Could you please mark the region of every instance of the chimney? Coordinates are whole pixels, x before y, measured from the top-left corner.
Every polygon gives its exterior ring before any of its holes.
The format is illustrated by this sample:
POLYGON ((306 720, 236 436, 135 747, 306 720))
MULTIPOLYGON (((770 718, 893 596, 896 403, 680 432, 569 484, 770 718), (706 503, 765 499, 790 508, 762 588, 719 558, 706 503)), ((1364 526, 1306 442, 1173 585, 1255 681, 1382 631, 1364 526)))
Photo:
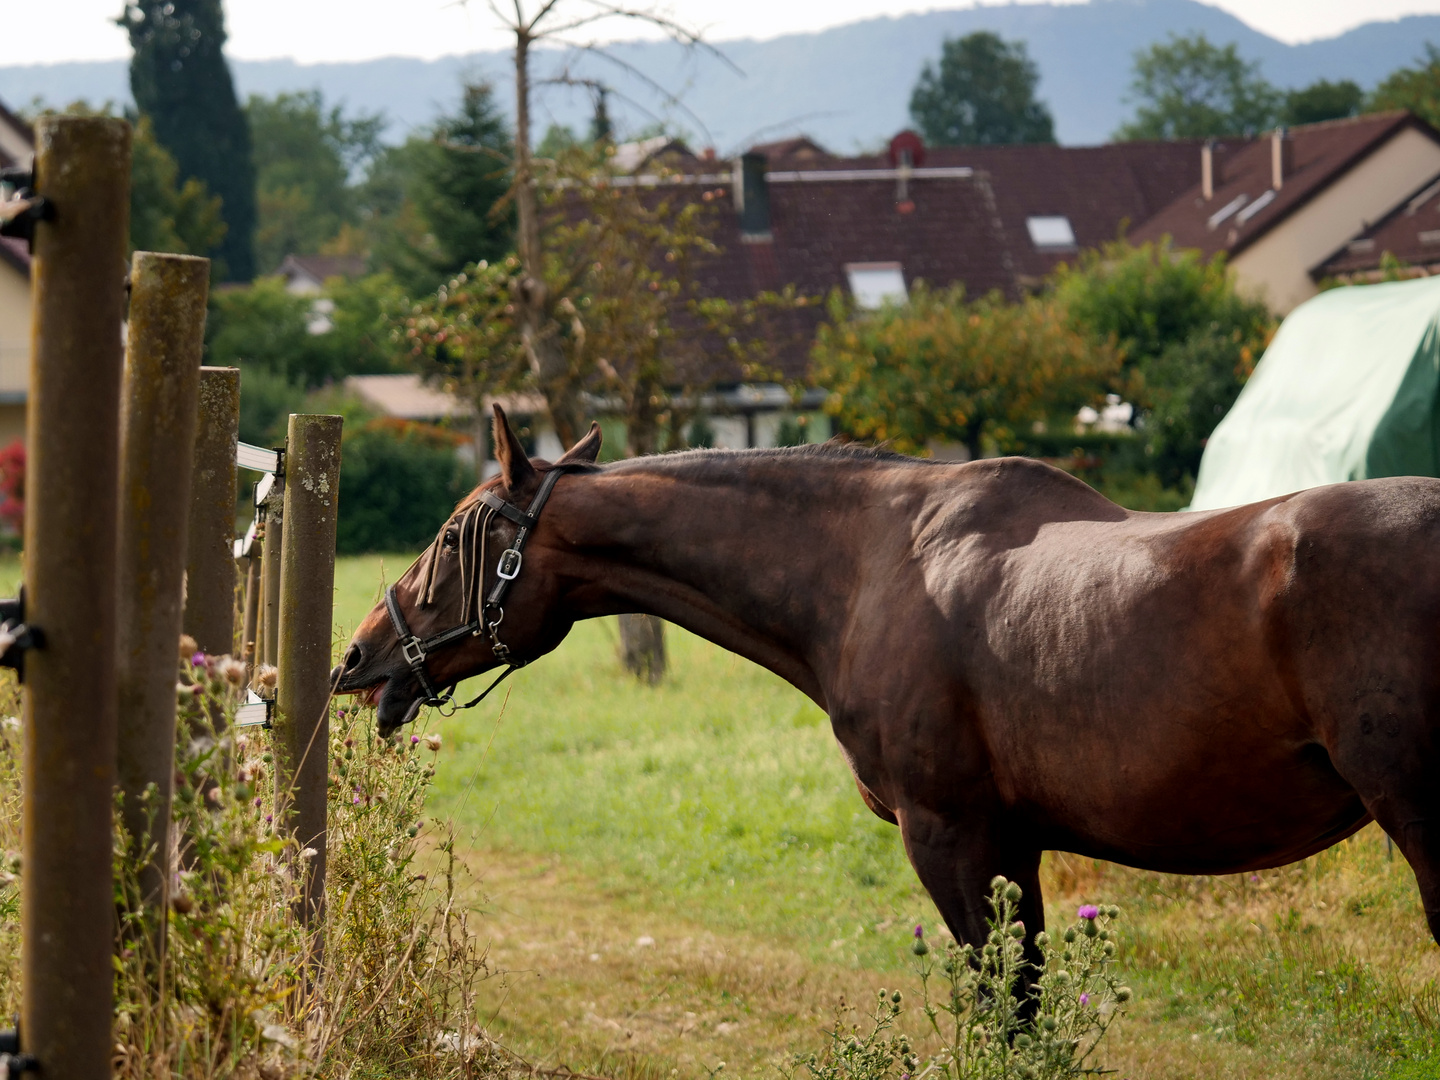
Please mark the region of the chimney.
POLYGON ((770 231, 770 212, 767 183, 765 177, 767 161, 763 155, 748 151, 733 162, 732 171, 733 198, 740 221, 742 240, 748 238, 768 238, 770 231))
POLYGON ((1207 139, 1203 144, 1201 150, 1201 175, 1202 197, 1205 201, 1211 200, 1214 195, 1215 180, 1214 169, 1214 154, 1215 140, 1207 139))
POLYGON ((1278 128, 1272 133, 1271 142, 1272 188, 1278 192, 1283 186, 1284 178, 1293 168, 1293 141, 1289 136, 1287 130, 1283 126, 1278 128))

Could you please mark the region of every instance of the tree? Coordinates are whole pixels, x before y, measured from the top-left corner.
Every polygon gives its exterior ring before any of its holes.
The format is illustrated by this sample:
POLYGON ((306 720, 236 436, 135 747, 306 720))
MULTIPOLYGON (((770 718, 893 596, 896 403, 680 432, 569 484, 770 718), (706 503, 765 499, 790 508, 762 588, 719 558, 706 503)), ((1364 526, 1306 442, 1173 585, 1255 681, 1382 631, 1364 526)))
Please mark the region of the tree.
POLYGON ((1118 350, 1123 367, 1113 386, 1127 394, 1140 410, 1139 427, 1147 470, 1155 472, 1166 486, 1175 487, 1196 474, 1205 441, 1238 395, 1274 330, 1273 320, 1264 304, 1238 295, 1222 253, 1207 261, 1194 251, 1176 251, 1166 242, 1135 247, 1118 241, 1082 255, 1073 267, 1062 267, 1053 278, 1053 299, 1071 326, 1098 342, 1109 342, 1118 350))
POLYGON ((992 145, 1054 142, 1053 119, 1047 107, 1034 98, 1039 75, 1022 42, 1007 43, 998 36, 984 31, 944 41, 938 67, 926 62, 910 99, 910 114, 927 141, 937 145, 992 145))
POLYGON ((258 219, 255 242, 257 264, 262 272, 273 272, 288 253, 313 254, 335 240, 345 226, 359 224, 358 201, 349 181, 379 155, 383 117, 369 114, 347 119, 338 105, 327 110, 319 91, 277 94, 274 98, 251 96, 244 109, 250 128, 256 177, 258 219))
POLYGON ((1302 88, 1286 92, 1282 116, 1286 125, 1300 125, 1350 117, 1359 115, 1365 96, 1359 85, 1350 80, 1331 81, 1322 79, 1302 88))
POLYGON ((222 276, 235 280, 249 280, 254 274, 255 185, 248 125, 235 97, 231 74, 222 52, 226 37, 220 0, 133 0, 127 3, 119 22, 127 29, 134 52, 130 70, 132 96, 140 113, 151 118, 157 140, 176 161, 182 179, 196 178, 223 201, 221 208, 227 228, 215 254, 222 262, 222 276))
POLYGON ((1072 327, 1054 305, 1037 296, 1012 304, 997 293, 971 302, 960 287, 936 291, 918 284, 906 305, 887 305, 878 312, 854 312, 837 292, 830 300, 830 320, 820 327, 812 354, 812 378, 832 392, 827 407, 846 430, 862 438, 885 441, 901 452, 924 453, 930 441, 963 443, 972 459, 982 456, 987 441, 1002 449, 1013 448, 1018 431, 1054 415, 1073 416, 1078 407, 1101 397, 1118 370, 1118 360, 1110 344, 1072 327))
POLYGON ((489 83, 465 83, 458 112, 440 118, 432 139, 416 156, 416 173, 412 196, 438 247, 437 271, 446 277, 475 262, 500 260, 514 248, 514 216, 508 202, 498 209, 510 188, 510 163, 514 153, 510 132, 495 102, 489 83))
POLYGON ((1236 45, 1215 46, 1202 33, 1186 36, 1171 34, 1168 40, 1136 53, 1130 99, 1137 103, 1136 117, 1115 134, 1121 140, 1198 138, 1249 134, 1274 125, 1280 115, 1281 93, 1260 76, 1258 63, 1248 63, 1239 56, 1236 45))
POLYGON ((1426 55, 1415 67, 1401 68, 1392 73, 1377 86, 1366 105, 1366 111, 1380 111, 1394 109, 1406 109, 1433 126, 1440 126, 1440 49, 1430 42, 1425 45, 1426 55))

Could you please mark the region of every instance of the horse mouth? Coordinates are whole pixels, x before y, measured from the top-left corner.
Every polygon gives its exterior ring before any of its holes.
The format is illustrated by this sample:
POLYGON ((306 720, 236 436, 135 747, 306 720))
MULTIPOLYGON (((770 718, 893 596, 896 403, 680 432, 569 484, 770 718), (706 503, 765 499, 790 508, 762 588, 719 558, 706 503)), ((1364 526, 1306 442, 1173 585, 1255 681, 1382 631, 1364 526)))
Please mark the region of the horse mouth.
POLYGON ((392 677, 386 677, 368 686, 350 687, 340 684, 337 688, 337 693, 355 695, 362 706, 375 707, 379 735, 387 738, 404 725, 415 720, 423 704, 423 698, 413 680, 405 680, 392 677))

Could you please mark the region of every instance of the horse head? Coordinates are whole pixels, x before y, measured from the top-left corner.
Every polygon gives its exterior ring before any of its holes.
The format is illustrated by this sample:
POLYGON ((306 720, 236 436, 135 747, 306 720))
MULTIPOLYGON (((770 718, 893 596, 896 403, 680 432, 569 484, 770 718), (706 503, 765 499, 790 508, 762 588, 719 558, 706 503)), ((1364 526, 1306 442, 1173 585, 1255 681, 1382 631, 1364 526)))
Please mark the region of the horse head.
POLYGON ((432 542, 360 624, 331 680, 337 692, 360 694, 377 707, 378 730, 385 737, 415 718, 423 705, 443 705, 458 682, 502 665, 517 668, 556 648, 574 623, 559 611, 560 584, 545 544, 533 542, 540 529, 541 510, 557 480, 569 467, 594 463, 602 443, 598 425, 553 464, 529 458, 498 404, 494 410, 494 442, 500 474, 481 484, 455 508, 432 542))

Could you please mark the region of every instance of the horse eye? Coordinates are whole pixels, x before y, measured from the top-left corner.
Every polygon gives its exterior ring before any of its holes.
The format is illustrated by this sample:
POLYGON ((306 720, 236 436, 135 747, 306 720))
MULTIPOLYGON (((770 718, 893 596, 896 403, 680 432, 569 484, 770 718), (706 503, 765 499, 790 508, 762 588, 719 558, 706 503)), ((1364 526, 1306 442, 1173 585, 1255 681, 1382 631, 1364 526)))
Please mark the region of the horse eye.
POLYGON ((458 545, 458 535, 457 530, 452 527, 446 530, 442 542, 442 550, 448 553, 455 551, 458 545))

